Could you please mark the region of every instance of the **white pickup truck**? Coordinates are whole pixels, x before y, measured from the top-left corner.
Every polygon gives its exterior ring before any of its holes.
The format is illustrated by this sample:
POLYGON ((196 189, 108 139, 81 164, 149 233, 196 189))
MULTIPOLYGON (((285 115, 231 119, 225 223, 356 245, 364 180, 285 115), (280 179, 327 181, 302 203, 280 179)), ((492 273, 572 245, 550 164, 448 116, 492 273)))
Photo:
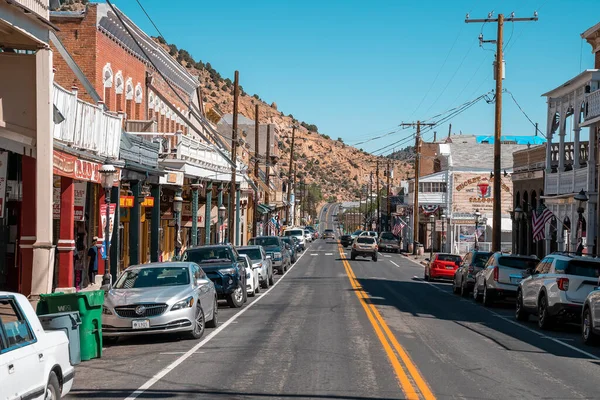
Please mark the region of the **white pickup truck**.
POLYGON ((0 291, 0 400, 15 399, 59 399, 70 391, 73 383, 74 369, 70 362, 69 355, 69 341, 64 331, 44 331, 35 311, 26 297, 20 294, 0 291))

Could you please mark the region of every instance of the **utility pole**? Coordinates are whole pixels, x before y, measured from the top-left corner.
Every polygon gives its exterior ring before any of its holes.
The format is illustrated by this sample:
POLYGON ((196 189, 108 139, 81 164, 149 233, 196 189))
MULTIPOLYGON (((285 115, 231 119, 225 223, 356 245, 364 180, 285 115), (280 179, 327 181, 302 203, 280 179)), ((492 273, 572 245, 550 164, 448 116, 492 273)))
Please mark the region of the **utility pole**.
MULTIPOLYGON (((232 144, 231 153, 231 159, 235 165, 232 169, 231 180, 229 191, 229 211, 228 224, 229 242, 233 244, 235 236, 234 232, 235 209, 236 203, 236 181, 237 159, 237 147, 238 111, 239 83, 239 72, 235 70, 234 77, 234 91, 233 114, 232 144)), ((239 229, 236 226, 235 229, 239 229)))
MULTIPOLYGON (((420 134, 421 126, 434 126, 434 123, 421 123, 421 121, 417 121, 416 123, 402 123, 401 126, 416 126, 415 149, 415 160, 414 164, 415 182, 414 186, 413 217, 413 242, 417 241, 419 237, 419 182, 421 147, 421 139, 420 134)), ((417 255, 417 247, 413 244, 413 254, 417 255)))
POLYGON ((377 158, 376 171, 376 189, 377 193, 376 194, 377 198, 376 202, 377 208, 377 219, 376 223, 378 233, 381 233, 380 205, 379 174, 379 161, 377 158))
POLYGON ((387 187, 386 191, 387 193, 386 199, 387 199, 386 203, 387 219, 387 225, 386 227, 388 231, 391 231, 391 203, 390 182, 390 177, 391 173, 390 168, 390 162, 388 158, 387 165, 387 187))
POLYGON ((368 196, 369 204, 367 212, 368 212, 368 220, 369 224, 367 229, 365 230, 371 230, 372 226, 372 222, 371 219, 372 213, 371 209, 373 204, 372 196, 373 184, 373 174, 371 171, 370 175, 370 179, 368 192, 368 196))
POLYGON ((268 206, 270 202, 270 147, 271 125, 267 123, 267 128, 266 151, 266 160, 265 175, 266 173, 265 183, 267 187, 267 190, 265 194, 265 204, 268 206))
MULTIPOLYGON (((255 106, 255 147, 254 156, 255 160, 254 169, 255 183, 257 187, 260 187, 258 183, 259 177, 259 158, 260 154, 259 147, 259 106, 257 103, 255 106)), ((257 237, 258 206, 259 198, 257 190, 255 196, 253 216, 254 220, 252 226, 253 237, 257 237)))
POLYGON ((452 126, 451 122, 449 125, 448 136, 449 139, 451 135, 452 126))
POLYGON ((291 227, 294 223, 290 224, 290 218, 291 200, 292 180, 293 166, 294 158, 293 160, 294 151, 295 133, 296 127, 294 124, 292 127, 292 138, 290 152, 290 161, 288 177, 287 198, 288 205, 286 209, 286 224, 291 227))
POLYGON ((505 19, 503 14, 498 14, 498 18, 492 18, 492 13, 488 13, 488 18, 470 20, 468 13, 465 20, 466 23, 484 23, 497 22, 497 40, 483 40, 483 34, 479 35, 480 46, 484 43, 496 43, 495 74, 496 85, 495 94, 495 125, 494 148, 493 209, 492 252, 500 251, 501 245, 501 154, 502 110, 502 82, 504 78, 503 38, 504 22, 521 22, 538 21, 537 12, 534 12, 534 16, 530 18, 515 18, 512 12, 510 17, 505 19))

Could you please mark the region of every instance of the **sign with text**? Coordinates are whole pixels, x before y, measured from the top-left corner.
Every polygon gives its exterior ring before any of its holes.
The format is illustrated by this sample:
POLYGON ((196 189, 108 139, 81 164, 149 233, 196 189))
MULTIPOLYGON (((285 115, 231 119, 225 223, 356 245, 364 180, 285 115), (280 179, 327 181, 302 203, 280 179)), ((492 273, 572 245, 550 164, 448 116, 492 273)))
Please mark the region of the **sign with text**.
POLYGON ((61 180, 60 176, 54 176, 53 179, 53 219, 60 219, 60 210, 61 190, 61 180))
POLYGON ((154 207, 154 197, 145 197, 144 201, 141 204, 142 207, 154 207))
MULTIPOLYGON (((101 254, 103 259, 107 258, 106 246, 107 242, 110 246, 110 238, 112 238, 114 224, 116 204, 112 203, 111 202, 109 210, 109 237, 103 241, 103 245, 101 249, 101 254)), ((100 205, 100 215, 103 235, 106 230, 107 218, 107 205, 104 203, 100 205)))
MULTIPOLYGON (((95 162, 79 159, 75 156, 54 150, 53 157, 53 173, 56 175, 64 176, 79 180, 101 183, 101 179, 100 172, 101 164, 95 162)), ((119 176, 121 171, 117 168, 119 176)))
POLYGON ((79 181, 74 181, 74 221, 85 221, 86 192, 87 194, 87 182, 79 181))
POLYGON ((132 208, 134 204, 134 196, 120 196, 120 207, 123 208, 132 208))
MULTIPOLYGON (((483 214, 492 212, 494 200, 493 195, 493 183, 495 178, 490 178, 489 174, 465 173, 453 173, 453 184, 454 189, 452 192, 452 213, 461 213, 474 214, 476 209, 483 214)), ((512 204, 512 181, 509 179, 501 179, 501 192, 502 214, 507 214, 512 204)))

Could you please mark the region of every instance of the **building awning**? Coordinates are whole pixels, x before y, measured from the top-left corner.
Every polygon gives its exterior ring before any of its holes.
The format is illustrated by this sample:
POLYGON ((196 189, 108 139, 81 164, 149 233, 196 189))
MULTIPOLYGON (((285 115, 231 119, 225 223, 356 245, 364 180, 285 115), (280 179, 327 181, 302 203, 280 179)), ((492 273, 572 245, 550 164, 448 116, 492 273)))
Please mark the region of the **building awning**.
POLYGON ((257 208, 259 213, 264 214, 266 214, 270 212, 270 208, 262 204, 258 204, 257 208))

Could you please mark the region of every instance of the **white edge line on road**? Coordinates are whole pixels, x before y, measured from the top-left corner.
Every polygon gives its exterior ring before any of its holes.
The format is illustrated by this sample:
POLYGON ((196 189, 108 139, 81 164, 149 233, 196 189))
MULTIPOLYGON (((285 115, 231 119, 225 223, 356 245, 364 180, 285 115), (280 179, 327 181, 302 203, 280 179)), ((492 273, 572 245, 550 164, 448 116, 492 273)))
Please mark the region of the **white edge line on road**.
POLYGON ((213 331, 201 341, 172 363, 157 373, 124 400, 133 400, 137 398, 141 395, 170 372, 198 351, 202 347, 218 334, 262 299, 264 299, 283 279, 300 260, 305 254, 306 254, 306 250, 278 281, 273 285, 261 296, 234 315, 228 320, 213 331))
POLYGON ((401 267, 393 261, 391 260, 389 260, 392 264, 399 268, 401 267))
MULTIPOLYGON (((541 332, 535 330, 509 318, 498 313, 494 311, 484 307, 483 309, 487 310, 491 314, 503 320, 521 328, 537 335, 544 339, 548 339, 554 342, 577 352, 595 360, 600 360, 600 357, 597 356, 570 344, 565 342, 560 339, 545 335, 541 332)), ((441 292, 454 297, 452 293, 446 291, 429 282, 421 280, 421 282, 427 284, 432 287, 441 292)), ((415 279, 421 279, 415 276, 414 276, 415 279)))
POLYGON ((410 257, 408 256, 404 256, 408 261, 413 263, 423 268, 425 268, 423 267, 425 266, 420 263, 414 260, 410 259, 410 257))

